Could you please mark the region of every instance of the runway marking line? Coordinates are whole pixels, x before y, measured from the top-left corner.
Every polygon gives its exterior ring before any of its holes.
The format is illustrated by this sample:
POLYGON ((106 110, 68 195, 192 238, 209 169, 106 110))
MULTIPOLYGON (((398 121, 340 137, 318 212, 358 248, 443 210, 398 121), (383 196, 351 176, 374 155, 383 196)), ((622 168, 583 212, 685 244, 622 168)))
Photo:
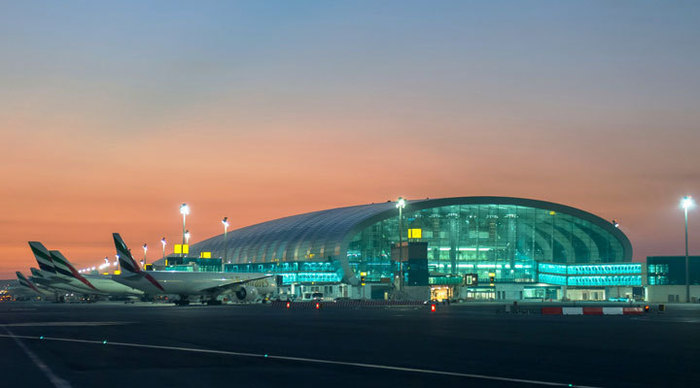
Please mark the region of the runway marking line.
POLYGON ((591 386, 577 385, 569 383, 564 383, 536 380, 513 378, 456 372, 385 365, 317 359, 312 358, 285 356, 220 350, 171 346, 142 344, 135 343, 115 342, 107 340, 88 340, 68 338, 50 337, 22 336, 6 335, 0 334, 0 337, 6 337, 27 339, 43 341, 52 341, 107 345, 154 349, 165 350, 172 350, 201 353, 257 358, 272 359, 310 363, 359 367, 363 368, 387 370, 418 373, 472 378, 477 379, 541 385, 550 386, 595 388, 591 386))
POLYGON ((80 322, 60 321, 58 322, 37 322, 15 323, 2 324, 2 326, 9 327, 65 327, 88 326, 99 326, 122 325, 126 325, 134 322, 111 322, 107 321, 103 322, 80 322))
MULTIPOLYGON (((69 388, 72 386, 67 381, 55 375, 47 365, 21 342, 19 338, 27 338, 27 336, 17 336, 3 325, 0 325, 9 334, 0 334, 1 337, 12 338, 31 360, 46 376, 53 385, 57 388, 69 388)), ((38 339, 33 337, 30 339, 38 339)))

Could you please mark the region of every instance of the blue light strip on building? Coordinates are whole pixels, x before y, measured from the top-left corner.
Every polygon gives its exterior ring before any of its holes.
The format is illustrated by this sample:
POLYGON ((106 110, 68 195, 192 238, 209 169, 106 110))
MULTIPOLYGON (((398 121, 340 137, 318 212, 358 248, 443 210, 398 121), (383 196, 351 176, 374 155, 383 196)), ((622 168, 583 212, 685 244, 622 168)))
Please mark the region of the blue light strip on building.
POLYGON ((642 263, 612 264, 584 265, 572 265, 543 263, 539 263, 538 269, 540 273, 562 274, 575 275, 608 275, 641 274, 642 270, 642 263))
POLYGON ((562 274, 562 275, 566 274, 566 270, 567 266, 565 265, 554 264, 546 263, 539 263, 538 268, 539 272, 541 273, 545 273, 562 274))
POLYGON ((641 274, 642 270, 642 263, 630 263, 628 264, 611 264, 589 265, 578 265, 568 266, 567 271, 569 275, 596 275, 619 274, 641 274))
POLYGON ((579 286, 642 286, 642 281, 641 277, 642 267, 642 263, 608 264, 584 265, 572 265, 545 263, 539 263, 538 268, 540 282, 558 285, 579 286))
POLYGON ((282 276, 282 284, 286 285, 294 283, 309 283, 313 282, 318 283, 336 283, 341 281, 341 276, 337 273, 325 273, 303 272, 296 273, 278 273, 276 274, 282 276))
POLYGON ((574 276, 568 277, 568 285, 571 286, 641 286, 642 282, 641 275, 621 276, 615 275, 613 276, 574 276))
POLYGON ((543 283, 545 283, 557 285, 566 285, 566 276, 562 275, 543 274, 539 274, 539 281, 543 283))

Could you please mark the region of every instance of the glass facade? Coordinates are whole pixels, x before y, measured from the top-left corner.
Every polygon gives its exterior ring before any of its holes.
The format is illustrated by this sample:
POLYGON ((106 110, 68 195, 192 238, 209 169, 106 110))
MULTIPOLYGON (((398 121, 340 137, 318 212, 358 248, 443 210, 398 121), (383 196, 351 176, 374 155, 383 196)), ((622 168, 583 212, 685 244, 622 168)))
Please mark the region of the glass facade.
POLYGON ((221 266, 222 260, 219 258, 209 258, 187 257, 181 257, 173 256, 168 258, 168 265, 164 270, 173 271, 196 272, 216 272, 221 271, 221 266))
MULTIPOLYGON (((685 285, 685 256, 653 256, 647 258, 647 277, 649 285, 685 285)), ((700 256, 689 256, 689 281, 691 285, 696 285, 700 284, 700 256)))
POLYGON ((393 272, 391 249, 399 240, 399 230, 402 230, 402 241, 419 241, 428 243, 428 265, 431 276, 470 274, 477 274, 479 279, 494 277, 496 282, 537 282, 537 262, 568 263, 624 262, 624 248, 617 239, 598 225, 571 215, 545 209, 513 205, 465 204, 414 210, 406 209, 402 218, 403 224, 400 229, 398 214, 375 223, 363 229, 354 235, 348 245, 347 256, 353 270, 366 272, 370 278, 390 278, 393 272), (419 231, 420 239, 409 239, 408 230, 419 231))
MULTIPOLYGON (((410 266, 406 263, 400 268, 396 247, 399 242, 419 242, 427 245, 427 255, 415 259, 426 260, 432 285, 453 285, 464 274, 479 280, 478 287, 496 282, 523 283, 537 282, 538 263, 585 265, 604 263, 623 263, 631 261, 632 249, 627 237, 609 222, 592 214, 570 207, 549 202, 509 197, 456 197, 408 201, 400 220, 395 201, 330 209, 282 218, 231 231, 226 238, 220 235, 190 246, 190 252, 210 252, 216 257, 227 257, 226 270, 285 273, 288 279, 307 279, 302 273, 332 274, 344 282, 358 284, 361 272, 368 282, 391 282, 394 274, 402 273, 406 276, 410 266), (320 268, 302 269, 303 263, 322 263, 332 266, 332 270, 320 268)), ((420 264, 414 260, 413 270, 420 264)))
POLYGON ((298 283, 336 283, 342 281, 342 272, 337 263, 331 262, 273 262, 269 263, 228 264, 224 266, 224 272, 261 273, 273 273, 281 276, 283 285, 298 283))
POLYGON ((611 286, 642 286, 642 263, 608 264, 586 265, 569 265, 546 263, 539 263, 538 267, 539 275, 539 281, 543 283, 572 286, 579 286, 583 287, 588 286, 596 287, 611 286))

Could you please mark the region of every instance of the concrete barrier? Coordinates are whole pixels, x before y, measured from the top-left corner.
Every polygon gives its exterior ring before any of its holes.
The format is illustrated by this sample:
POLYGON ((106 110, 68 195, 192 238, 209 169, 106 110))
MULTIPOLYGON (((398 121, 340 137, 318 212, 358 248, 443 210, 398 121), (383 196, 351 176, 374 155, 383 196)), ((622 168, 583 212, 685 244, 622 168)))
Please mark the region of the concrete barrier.
POLYGON ((643 307, 541 307, 541 315, 639 315, 644 313, 643 307))

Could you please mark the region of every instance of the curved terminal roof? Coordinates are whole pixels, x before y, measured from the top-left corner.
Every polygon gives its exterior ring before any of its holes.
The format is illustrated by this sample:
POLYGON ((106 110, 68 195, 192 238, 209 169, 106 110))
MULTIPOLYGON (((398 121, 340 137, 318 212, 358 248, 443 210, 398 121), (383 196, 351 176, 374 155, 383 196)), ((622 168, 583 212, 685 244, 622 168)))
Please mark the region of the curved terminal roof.
MULTIPOLYGON (((354 235, 363 229, 375 223, 398 215, 395 202, 380 203, 331 209, 282 218, 238 229, 227 233, 225 242, 223 234, 216 236, 193 245, 190 249, 195 254, 207 251, 218 257, 226 257, 228 262, 234 263, 315 260, 340 259, 345 257, 348 244, 354 235)), ((548 210, 569 215, 592 223, 612 235, 623 247, 623 261, 632 261, 632 247, 627 237, 617 228, 609 222, 591 213, 564 205, 539 200, 505 197, 479 196, 481 197, 458 197, 407 201, 406 212, 455 205, 511 205, 548 210)))
POLYGON ((387 202, 378 204, 362 205, 324 210, 277 219, 228 232, 225 243, 223 234, 195 244, 190 248, 193 253, 209 251, 214 255, 224 257, 224 249, 228 249, 226 256, 231 263, 264 262, 278 259, 284 261, 294 261, 306 259, 309 251, 319 252, 322 259, 332 256, 340 255, 342 242, 351 231, 368 220, 384 214, 389 218, 396 213, 395 202, 387 202))

